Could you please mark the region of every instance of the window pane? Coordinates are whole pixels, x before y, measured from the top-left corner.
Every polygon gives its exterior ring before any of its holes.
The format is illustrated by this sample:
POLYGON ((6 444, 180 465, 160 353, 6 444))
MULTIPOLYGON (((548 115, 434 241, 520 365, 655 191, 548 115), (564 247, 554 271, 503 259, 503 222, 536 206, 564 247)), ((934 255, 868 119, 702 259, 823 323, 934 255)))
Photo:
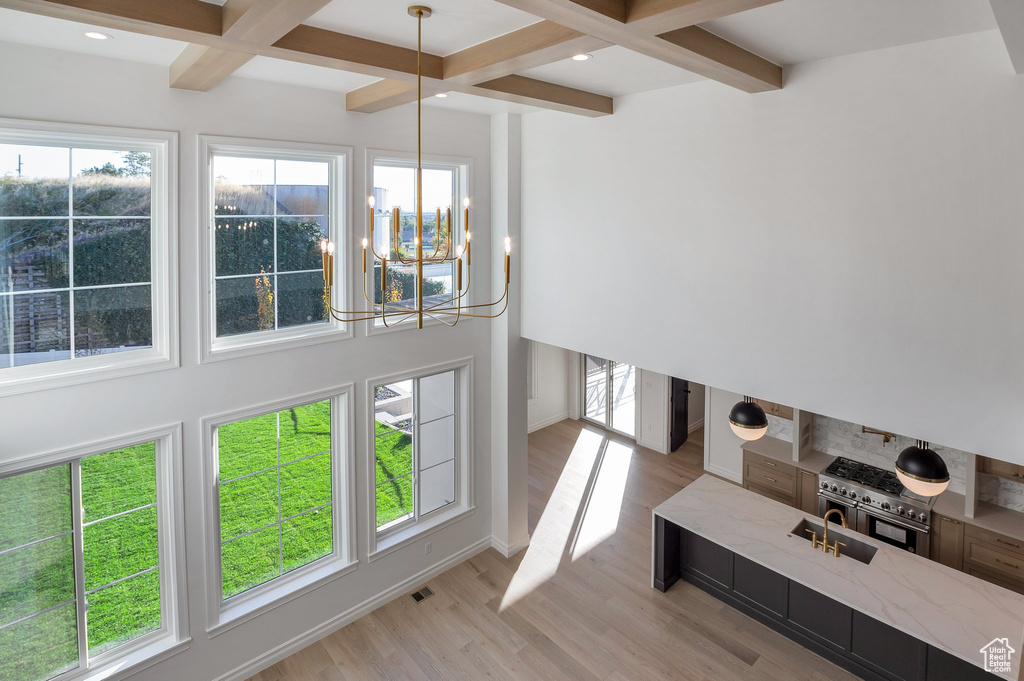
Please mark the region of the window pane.
POLYGON ((68 273, 68 221, 64 218, 43 220, 0 220, 0 292, 63 288, 69 286, 68 273))
POLYGON ((51 217, 68 215, 69 206, 70 150, 65 147, 54 147, 0 144, 0 216, 40 216, 51 217))
POLYGON ((419 397, 420 419, 421 423, 452 415, 455 413, 455 371, 449 371, 443 373, 425 377, 419 380, 419 397))
POLYGON ((419 505, 421 514, 427 514, 455 501, 455 467, 454 460, 420 471, 420 498, 419 505))
MULTIPOLYGON (((274 271, 274 218, 216 218, 215 239, 216 273, 217 277, 248 274, 256 275, 262 272, 269 273, 274 271)), ((319 254, 319 240, 317 248, 319 254)), ((317 266, 322 268, 322 263, 317 266)))
POLYGON ((311 458, 290 464, 281 468, 281 518, 294 516, 327 503, 331 502, 331 463, 330 452, 311 458))
POLYGON ((152 327, 152 298, 150 285, 75 290, 75 357, 82 357, 152 347, 153 340, 152 327))
POLYGON ((155 444, 150 442, 86 458, 81 463, 82 482, 83 518, 85 522, 90 522, 147 505, 156 503, 156 473, 155 444))
POLYGON ((70 604, 0 630, 0 680, 7 681, 44 681, 78 665, 78 650, 76 608, 75 604, 70 604))
POLYGON ((0 551, 8 549, 72 530, 70 465, 63 465, 0 479, 0 551))
POLYGON ((224 544, 222 550, 223 598, 227 599, 246 590, 280 576, 280 527, 276 525, 271 527, 224 544))
POLYGON ((161 622, 159 570, 154 570, 89 595, 88 600, 87 626, 90 655, 94 655, 160 628, 161 622))
POLYGON ((219 480, 226 481, 277 465, 277 414, 271 413, 219 426, 217 430, 219 469, 219 480))
POLYGON ((636 405, 635 400, 635 387, 636 371, 633 366, 617 362, 612 362, 612 380, 610 405, 612 420, 611 427, 632 436, 635 432, 636 405))
POLYGON ((151 212, 151 180, 150 176, 151 158, 149 153, 88 149, 74 149, 72 153, 73 190, 73 214, 83 216, 149 216, 151 212))
POLYGON ((278 215, 327 215, 329 211, 329 179, 330 171, 329 164, 325 162, 317 162, 278 160, 276 170, 278 215))
POLYGON ((270 159, 259 159, 218 156, 213 159, 213 172, 215 180, 214 198, 216 215, 233 215, 262 216, 274 215, 274 161, 270 159))
POLYGON ((376 489, 376 520, 378 530, 390 523, 412 517, 413 513, 413 491, 412 476, 409 475, 378 485, 376 489))
POLYGON ((308 564, 333 552, 333 530, 332 507, 328 506, 305 514, 284 523, 282 530, 284 573, 308 564))
POLYGON ((29 293, 0 295, 0 368, 57 361, 70 359, 70 294, 66 291, 61 292, 29 293))
POLYGON ((279 327, 284 328, 316 323, 326 322, 326 309, 324 301, 325 292, 323 275, 320 270, 316 272, 278 275, 277 280, 280 299, 278 303, 279 315, 279 327))
POLYGON ((268 276, 258 276, 218 280, 216 284, 217 312, 217 336, 233 335, 273 329, 275 316, 273 299, 274 295, 273 277, 268 276))
POLYGON ((245 533, 279 521, 278 504, 278 471, 274 470, 222 484, 219 489, 221 524, 221 539, 226 541, 245 533))
POLYGON ((421 423, 420 430, 420 446, 419 465, 421 470, 454 458, 455 454, 455 416, 448 417, 427 423, 421 423))
POLYGON ((38 613, 55 606, 75 599, 73 535, 68 534, 24 547, 0 555, 0 628, 15 621, 38 613))
POLYGON ((278 265, 281 272, 304 270, 322 270, 322 260, 321 241, 328 238, 329 222, 327 218, 308 217, 299 219, 278 218, 278 265))
POLYGON ((318 402, 290 409, 279 412, 280 424, 280 454, 282 463, 330 450, 331 446, 331 400, 318 402))
POLYGON ((376 443, 376 479, 378 484, 410 473, 412 469, 412 439, 411 432, 405 432, 393 429, 378 422, 375 427, 377 432, 376 443))
POLYGON ((86 286, 149 282, 151 277, 151 233, 149 220, 76 220, 74 227, 74 286, 86 286))
POLYGON ((84 553, 85 587, 88 592, 158 565, 157 512, 155 506, 89 525, 84 528, 84 553))
POLYGON ((603 423, 606 417, 607 391, 606 360, 589 355, 585 355, 585 416, 603 423))

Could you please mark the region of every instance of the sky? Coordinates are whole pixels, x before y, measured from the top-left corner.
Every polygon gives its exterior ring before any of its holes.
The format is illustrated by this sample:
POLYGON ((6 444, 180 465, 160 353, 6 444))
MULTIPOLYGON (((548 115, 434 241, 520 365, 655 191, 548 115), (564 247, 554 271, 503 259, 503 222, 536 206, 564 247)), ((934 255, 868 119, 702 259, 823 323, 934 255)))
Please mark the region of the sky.
POLYGON ((0 176, 18 176, 18 156, 20 155, 22 164, 21 173, 22 177, 37 179, 50 178, 67 178, 70 166, 76 175, 85 169, 103 165, 108 162, 116 166, 122 166, 122 152, 117 151, 86 149, 74 149, 71 155, 67 147, 58 147, 0 144, 0 176))

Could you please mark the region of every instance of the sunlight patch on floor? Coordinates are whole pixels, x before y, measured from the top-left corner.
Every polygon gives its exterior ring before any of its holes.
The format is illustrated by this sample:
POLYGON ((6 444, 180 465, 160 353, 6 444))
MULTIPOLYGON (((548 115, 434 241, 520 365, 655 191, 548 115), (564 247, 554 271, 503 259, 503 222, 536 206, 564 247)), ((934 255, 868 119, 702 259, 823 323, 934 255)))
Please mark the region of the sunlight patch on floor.
POLYGON ((633 453, 633 449, 625 444, 609 440, 606 444, 600 462, 596 479, 586 502, 586 506, 571 548, 571 557, 574 562, 614 534, 618 526, 622 503, 633 453))
POLYGON ((521 563, 502 598, 500 611, 511 606, 554 576, 565 553, 591 476, 606 439, 602 432, 587 428, 581 431, 532 535, 530 545, 521 563))

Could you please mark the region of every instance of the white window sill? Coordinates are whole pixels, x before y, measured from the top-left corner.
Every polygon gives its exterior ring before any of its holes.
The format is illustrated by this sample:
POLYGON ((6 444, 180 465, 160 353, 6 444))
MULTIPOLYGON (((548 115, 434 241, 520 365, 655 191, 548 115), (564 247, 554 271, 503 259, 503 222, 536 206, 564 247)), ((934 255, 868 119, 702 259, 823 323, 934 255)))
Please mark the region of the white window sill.
POLYGON ((252 592, 239 595, 221 608, 218 621, 207 628, 208 635, 212 638, 306 594, 355 570, 358 566, 358 561, 345 562, 334 561, 307 571, 299 570, 299 574, 287 575, 276 580, 265 588, 256 587, 252 592))
POLYGON ((256 355, 352 338, 354 334, 350 324, 343 328, 340 324, 324 323, 274 331, 262 331, 216 339, 204 355, 202 362, 210 362, 256 355))
POLYGON ((142 349, 31 365, 0 370, 0 398, 19 394, 129 376, 179 367, 178 359, 154 349, 142 349))
POLYGON ((94 668, 75 673, 71 673, 61 677, 62 681, 102 681, 113 678, 121 678, 141 671, 189 649, 190 645, 190 639, 176 640, 168 634, 142 647, 125 654, 116 656, 94 668))
POLYGON ((418 539, 438 531, 473 514, 475 507, 458 506, 450 510, 428 519, 420 522, 376 540, 376 549, 367 556, 367 561, 372 562, 404 547, 418 539))

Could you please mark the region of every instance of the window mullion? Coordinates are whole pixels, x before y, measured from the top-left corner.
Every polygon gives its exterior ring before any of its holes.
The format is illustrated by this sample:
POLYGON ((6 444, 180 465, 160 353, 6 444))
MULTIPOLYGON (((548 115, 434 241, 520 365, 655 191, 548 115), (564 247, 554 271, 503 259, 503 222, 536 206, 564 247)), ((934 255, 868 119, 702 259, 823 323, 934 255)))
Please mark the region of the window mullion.
POLYGON ((413 482, 412 486, 413 492, 413 522, 418 522, 420 518, 420 441, 420 383, 421 379, 417 378, 413 382, 413 398, 412 403, 413 407, 412 424, 413 435, 412 452, 413 460, 412 464, 413 482))
POLYGON ((75 218, 73 208, 74 193, 73 172, 73 148, 68 148, 68 186, 69 190, 68 207, 68 258, 69 314, 68 325, 70 354, 68 360, 74 360, 76 353, 75 315, 74 270, 74 224, 75 218))
MULTIPOLYGON (((276 413, 277 431, 276 445, 277 449, 277 488, 278 522, 277 520, 279 539, 279 575, 284 575, 283 556, 283 532, 282 509, 281 476, 281 458, 280 454, 281 444, 280 410, 276 413)), ((276 161, 275 163, 275 213, 276 211, 276 161)), ((275 244, 275 262, 276 260, 276 242, 275 244)), ((276 233, 276 217, 275 219, 275 235, 276 233)))
POLYGON ((76 612, 78 635, 79 659, 79 669, 87 668, 88 662, 87 610, 88 606, 85 590, 83 505, 82 494, 81 460, 77 459, 71 463, 72 491, 72 517, 74 533, 74 562, 77 606, 76 612))

